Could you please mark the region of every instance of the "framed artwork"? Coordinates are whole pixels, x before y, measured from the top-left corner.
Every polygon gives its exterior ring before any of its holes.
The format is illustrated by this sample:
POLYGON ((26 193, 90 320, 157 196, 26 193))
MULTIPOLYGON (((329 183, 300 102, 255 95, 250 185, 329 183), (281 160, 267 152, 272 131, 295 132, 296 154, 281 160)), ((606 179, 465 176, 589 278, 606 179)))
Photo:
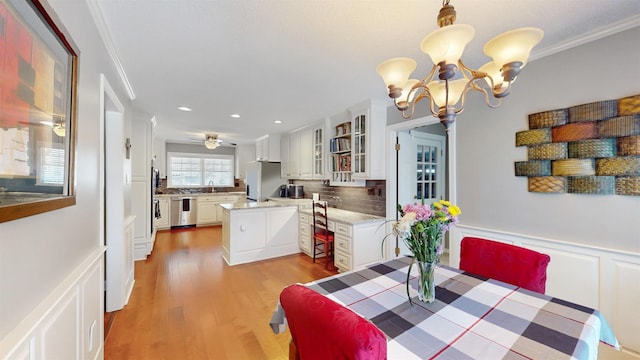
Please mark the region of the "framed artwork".
POLYGON ((76 128, 76 94, 79 51, 49 5, 42 0, 0 0, 0 223, 61 208, 75 204, 74 175, 76 128))

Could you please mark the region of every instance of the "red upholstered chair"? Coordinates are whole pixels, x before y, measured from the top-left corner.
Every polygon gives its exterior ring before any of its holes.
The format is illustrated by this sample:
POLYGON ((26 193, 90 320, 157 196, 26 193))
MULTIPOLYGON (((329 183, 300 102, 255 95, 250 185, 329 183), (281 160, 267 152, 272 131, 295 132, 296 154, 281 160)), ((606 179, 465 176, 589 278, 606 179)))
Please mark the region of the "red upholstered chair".
POLYGON ((295 284, 287 287, 280 293, 280 303, 284 311, 291 334, 296 353, 290 354, 289 359, 315 360, 340 359, 370 360, 387 359, 387 340, 383 332, 370 322, 352 311, 317 292, 301 285, 295 284))
POLYGON ((333 260, 334 252, 334 233, 328 230, 327 209, 327 203, 323 201, 313 201, 313 227, 314 231, 313 238, 313 262, 315 262, 317 255, 324 254, 326 258, 325 268, 328 268, 329 263, 333 260))
POLYGON ((461 243, 460 268, 461 270, 501 281, 540 293, 544 294, 546 285, 546 272, 547 266, 550 261, 550 256, 532 250, 509 244, 473 237, 464 237, 461 243))

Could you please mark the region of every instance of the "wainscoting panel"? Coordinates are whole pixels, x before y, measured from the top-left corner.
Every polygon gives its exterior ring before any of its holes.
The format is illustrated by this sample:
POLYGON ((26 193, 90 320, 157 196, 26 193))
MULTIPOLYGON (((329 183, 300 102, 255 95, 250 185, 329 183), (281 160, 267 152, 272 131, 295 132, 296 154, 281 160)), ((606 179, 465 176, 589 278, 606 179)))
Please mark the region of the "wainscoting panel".
POLYGON ((0 341, 0 359, 6 360, 23 359, 91 359, 96 360, 102 358, 104 345, 103 337, 103 280, 104 254, 105 248, 95 249, 66 279, 12 331, 0 341))
POLYGON ((640 359, 640 314, 637 310, 637 306, 640 302, 640 254, 582 245, 561 241, 532 237, 521 234, 507 233, 459 224, 450 231, 449 264, 455 267, 459 265, 461 239, 467 236, 479 237, 512 244, 548 254, 552 257, 548 267, 546 292, 549 295, 600 310, 613 329, 626 354, 634 358, 640 359))
POLYGON ((614 260, 614 293, 620 295, 615 297, 615 301, 613 305, 614 313, 612 320, 612 325, 617 325, 618 337, 619 341, 629 347, 640 351, 640 313, 638 310, 638 304, 640 304, 640 264, 614 260))

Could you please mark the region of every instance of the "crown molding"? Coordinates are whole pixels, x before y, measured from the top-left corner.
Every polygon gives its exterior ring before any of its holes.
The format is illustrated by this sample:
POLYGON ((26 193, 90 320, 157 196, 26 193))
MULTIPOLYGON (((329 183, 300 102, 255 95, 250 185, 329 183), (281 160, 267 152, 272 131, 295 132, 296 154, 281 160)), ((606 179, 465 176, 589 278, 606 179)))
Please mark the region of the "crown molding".
POLYGON ((135 100, 135 95, 131 84, 129 81, 114 44, 108 27, 104 19, 103 13, 97 1, 95 0, 86 0, 88 6, 92 17, 97 27, 99 33, 107 50, 124 86, 130 100, 135 100))
POLYGON ((548 56, 591 42, 640 26, 640 15, 636 15, 623 20, 595 30, 574 38, 534 52, 531 54, 530 61, 536 60, 548 56))

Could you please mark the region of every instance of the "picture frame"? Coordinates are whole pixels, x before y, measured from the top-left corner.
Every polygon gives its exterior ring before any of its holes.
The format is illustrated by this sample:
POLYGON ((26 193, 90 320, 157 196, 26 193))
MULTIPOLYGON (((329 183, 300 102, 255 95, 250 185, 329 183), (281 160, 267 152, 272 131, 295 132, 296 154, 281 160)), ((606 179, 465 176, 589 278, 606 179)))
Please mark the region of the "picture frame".
POLYGON ((77 107, 78 49, 50 5, 43 0, 0 0, 0 223, 71 206, 76 204, 74 184, 77 107))

